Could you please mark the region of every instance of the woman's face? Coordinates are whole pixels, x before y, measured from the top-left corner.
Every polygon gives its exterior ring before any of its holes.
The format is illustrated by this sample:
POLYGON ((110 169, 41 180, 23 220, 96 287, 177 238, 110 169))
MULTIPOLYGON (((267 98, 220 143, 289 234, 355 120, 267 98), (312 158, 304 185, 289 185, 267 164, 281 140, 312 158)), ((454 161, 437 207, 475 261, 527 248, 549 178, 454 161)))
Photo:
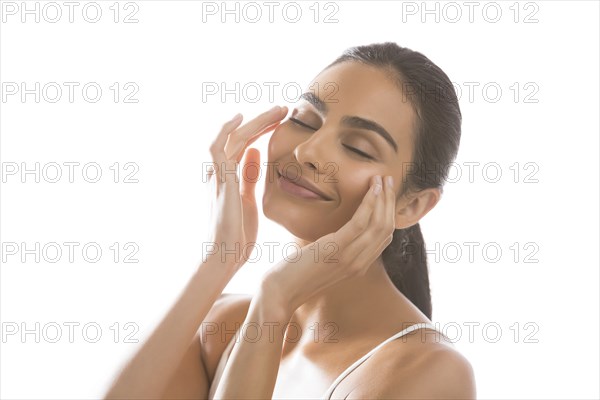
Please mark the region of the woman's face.
POLYGON ((296 237, 311 242, 342 227, 352 217, 370 187, 370 179, 375 175, 393 175, 395 192, 399 192, 412 154, 413 142, 412 138, 415 115, 410 104, 395 83, 381 70, 354 62, 344 62, 322 72, 309 85, 310 90, 292 111, 290 118, 298 120, 301 124, 288 119, 275 129, 269 141, 267 173, 263 201, 263 211, 268 218, 284 226, 296 237), (293 194, 303 190, 278 178, 280 171, 294 182, 304 179, 328 198, 309 198, 310 194, 293 194))

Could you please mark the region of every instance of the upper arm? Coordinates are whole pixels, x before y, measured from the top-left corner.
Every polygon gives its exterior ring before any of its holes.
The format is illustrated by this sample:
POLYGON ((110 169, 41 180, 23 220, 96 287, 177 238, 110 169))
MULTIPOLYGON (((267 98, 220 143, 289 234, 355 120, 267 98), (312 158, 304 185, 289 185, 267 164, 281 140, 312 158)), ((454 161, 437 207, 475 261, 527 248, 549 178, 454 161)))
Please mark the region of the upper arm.
POLYGON ((353 390, 347 398, 352 399, 377 398, 384 399, 476 399, 476 389, 473 369, 469 361, 458 352, 451 349, 433 351, 423 357, 419 362, 414 364, 407 372, 400 368, 388 371, 378 385, 362 385, 353 390), (403 377, 398 377, 400 370, 403 377))
POLYGON ((203 399, 207 398, 212 380, 219 360, 229 341, 235 332, 234 328, 242 324, 245 319, 250 302, 252 296, 244 294, 221 294, 207 315, 193 339, 180 364, 170 380, 167 389, 163 395, 163 399, 203 399), (216 326, 218 331, 213 331, 216 326))

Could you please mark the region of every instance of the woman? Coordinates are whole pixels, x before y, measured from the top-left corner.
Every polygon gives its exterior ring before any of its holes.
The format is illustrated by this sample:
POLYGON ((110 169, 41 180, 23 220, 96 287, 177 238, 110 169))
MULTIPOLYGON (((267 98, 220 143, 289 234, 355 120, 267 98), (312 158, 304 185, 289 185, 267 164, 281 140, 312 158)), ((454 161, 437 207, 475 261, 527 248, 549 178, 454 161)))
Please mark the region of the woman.
POLYGON ((202 263, 169 313, 116 379, 106 398, 348 398, 475 398, 475 384, 471 365, 431 324, 432 311, 424 245, 418 222, 440 201, 446 166, 455 159, 460 139, 461 115, 454 88, 445 73, 423 55, 390 42, 350 48, 316 77, 287 121, 288 108, 275 107, 242 126, 240 115, 225 124, 210 148, 214 163, 210 179, 216 193, 211 243, 216 243, 206 260, 202 263), (220 294, 245 261, 257 237, 258 216, 254 192, 258 164, 265 171, 264 215, 288 229, 296 239, 298 252, 268 269, 255 296, 220 294), (255 139, 274 129, 268 148, 268 163, 260 163, 258 150, 247 148, 255 139), (245 154, 240 183, 234 170, 245 154))

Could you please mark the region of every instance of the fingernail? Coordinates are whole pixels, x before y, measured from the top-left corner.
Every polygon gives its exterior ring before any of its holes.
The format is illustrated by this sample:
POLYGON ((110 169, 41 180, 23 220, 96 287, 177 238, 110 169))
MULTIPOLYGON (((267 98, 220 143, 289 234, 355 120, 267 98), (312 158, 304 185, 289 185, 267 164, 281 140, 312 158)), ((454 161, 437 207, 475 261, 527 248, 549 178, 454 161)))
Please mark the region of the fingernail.
POLYGON ((393 187, 393 177, 391 176, 387 176, 386 179, 387 183, 390 188, 393 187))
POLYGON ((382 186, 382 180, 381 176, 377 176, 376 175, 375 180, 374 194, 377 195, 381 192, 382 186))
POLYGON ((240 113, 236 114, 231 120, 231 121, 235 121, 240 119, 242 116, 242 114, 240 113))
POLYGON ((274 106, 273 108, 268 111, 270 112, 274 111, 278 110, 276 111, 281 111, 281 110, 280 106, 274 106))

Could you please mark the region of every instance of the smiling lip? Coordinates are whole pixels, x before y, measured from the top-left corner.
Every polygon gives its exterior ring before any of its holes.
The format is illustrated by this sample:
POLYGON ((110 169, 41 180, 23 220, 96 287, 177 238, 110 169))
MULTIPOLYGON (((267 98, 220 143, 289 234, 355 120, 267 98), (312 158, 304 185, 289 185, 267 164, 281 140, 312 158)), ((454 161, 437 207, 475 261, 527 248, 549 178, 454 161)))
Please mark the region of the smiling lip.
POLYGON ((329 201, 330 199, 315 188, 311 187, 312 185, 303 178, 302 177, 298 177, 295 179, 293 181, 282 175, 280 171, 277 171, 278 175, 278 182, 281 188, 285 191, 296 196, 308 199, 321 200, 329 201))

